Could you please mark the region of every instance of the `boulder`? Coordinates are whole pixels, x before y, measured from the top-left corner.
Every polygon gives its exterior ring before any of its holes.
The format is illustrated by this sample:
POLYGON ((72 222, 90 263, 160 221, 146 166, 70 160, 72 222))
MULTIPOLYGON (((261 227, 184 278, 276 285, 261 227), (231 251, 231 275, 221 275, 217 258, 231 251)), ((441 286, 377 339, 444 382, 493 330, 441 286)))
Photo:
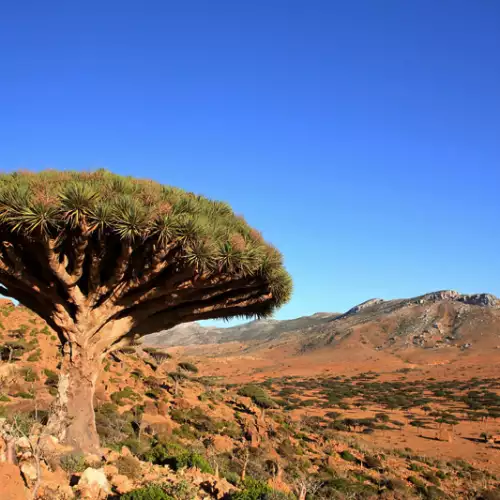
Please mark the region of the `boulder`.
POLYGON ((228 497, 230 492, 235 490, 234 486, 230 484, 227 480, 223 479, 211 479, 201 482, 199 485, 203 490, 210 494, 212 498, 216 498, 217 500, 221 500, 228 497))
POLYGON ((26 436, 22 436, 16 440, 16 445, 19 449, 24 450, 32 449, 31 448, 31 444, 29 440, 26 436))
POLYGON ((71 487, 68 483, 68 479, 67 475, 63 469, 59 468, 52 470, 42 461, 41 464, 41 483, 38 496, 40 498, 54 500, 71 500, 75 496, 71 487))
POLYGON ((27 485, 33 485, 36 481, 38 476, 36 464, 31 461, 26 461, 21 463, 20 467, 21 473, 27 485))
POLYGON ((110 491, 110 486, 105 474, 104 469, 96 469, 88 467, 83 473, 78 483, 77 488, 80 494, 80 498, 90 500, 97 500, 106 499, 110 491))

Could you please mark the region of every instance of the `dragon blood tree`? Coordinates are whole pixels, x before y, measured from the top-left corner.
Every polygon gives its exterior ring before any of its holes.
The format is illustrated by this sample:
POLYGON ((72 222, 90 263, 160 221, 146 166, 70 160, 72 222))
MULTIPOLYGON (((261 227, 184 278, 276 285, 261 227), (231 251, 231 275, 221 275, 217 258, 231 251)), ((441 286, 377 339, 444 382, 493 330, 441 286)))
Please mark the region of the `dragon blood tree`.
POLYGON ((150 181, 118 176, 103 170, 93 172, 45 171, 39 173, 19 172, 0 175, 0 293, 12 297, 38 314, 54 329, 60 339, 62 356, 57 397, 49 424, 51 431, 65 443, 86 452, 98 452, 99 442, 94 419, 93 394, 102 362, 106 355, 133 343, 138 337, 185 322, 215 318, 248 317, 266 317, 290 298, 292 281, 283 267, 281 255, 240 217, 236 216, 228 205, 150 181))

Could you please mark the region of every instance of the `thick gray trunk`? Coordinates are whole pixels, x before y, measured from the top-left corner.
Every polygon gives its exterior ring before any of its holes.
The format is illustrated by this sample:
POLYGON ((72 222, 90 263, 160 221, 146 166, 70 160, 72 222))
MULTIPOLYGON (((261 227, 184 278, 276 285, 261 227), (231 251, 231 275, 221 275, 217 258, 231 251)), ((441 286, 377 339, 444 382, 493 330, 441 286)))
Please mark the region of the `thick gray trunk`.
POLYGON ((70 352, 65 353, 59 375, 58 394, 48 424, 50 432, 59 438, 62 443, 72 446, 76 450, 86 453, 100 453, 99 438, 96 429, 93 398, 97 379, 101 365, 100 359, 96 359, 88 355, 83 349, 79 349, 73 346, 70 352))

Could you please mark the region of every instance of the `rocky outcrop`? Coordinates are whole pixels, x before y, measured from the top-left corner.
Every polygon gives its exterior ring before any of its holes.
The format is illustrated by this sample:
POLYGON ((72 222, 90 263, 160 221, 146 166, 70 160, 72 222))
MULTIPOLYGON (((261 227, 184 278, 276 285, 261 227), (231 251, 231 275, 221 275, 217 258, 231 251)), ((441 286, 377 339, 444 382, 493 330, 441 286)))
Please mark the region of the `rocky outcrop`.
POLYGON ((95 500, 99 500, 107 498, 107 497, 111 491, 104 469, 96 469, 88 467, 83 473, 78 483, 77 488, 82 499, 95 500))
POLYGON ((355 306, 346 312, 344 316, 355 314, 369 307, 380 304, 384 302, 384 299, 377 298, 373 298, 355 306))
POLYGON ((457 301, 465 304, 488 307, 495 307, 500 305, 500 300, 492 294, 485 293, 473 294, 461 294, 453 290, 444 290, 423 295, 415 299, 420 303, 442 301, 457 301))
POLYGON ((495 307, 500 306, 500 300, 492 294, 484 293, 479 294, 463 295, 456 299, 467 304, 488 307, 495 307))

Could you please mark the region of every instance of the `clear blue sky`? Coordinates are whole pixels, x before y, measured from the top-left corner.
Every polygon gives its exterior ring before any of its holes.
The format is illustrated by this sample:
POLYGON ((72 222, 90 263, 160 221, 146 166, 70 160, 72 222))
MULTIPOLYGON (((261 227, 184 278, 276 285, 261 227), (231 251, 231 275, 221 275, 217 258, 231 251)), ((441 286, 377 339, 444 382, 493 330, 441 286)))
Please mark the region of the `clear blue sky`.
POLYGON ((229 202, 282 251, 295 283, 294 300, 277 315, 284 318, 322 311, 342 311, 370 297, 395 298, 449 287, 464 292, 485 291, 500 294, 500 3, 496 0, 341 1, 323 0, 182 1, 34 1, 4 2, 0 14, 0 168, 85 168, 105 167, 118 173, 148 177, 229 202))

